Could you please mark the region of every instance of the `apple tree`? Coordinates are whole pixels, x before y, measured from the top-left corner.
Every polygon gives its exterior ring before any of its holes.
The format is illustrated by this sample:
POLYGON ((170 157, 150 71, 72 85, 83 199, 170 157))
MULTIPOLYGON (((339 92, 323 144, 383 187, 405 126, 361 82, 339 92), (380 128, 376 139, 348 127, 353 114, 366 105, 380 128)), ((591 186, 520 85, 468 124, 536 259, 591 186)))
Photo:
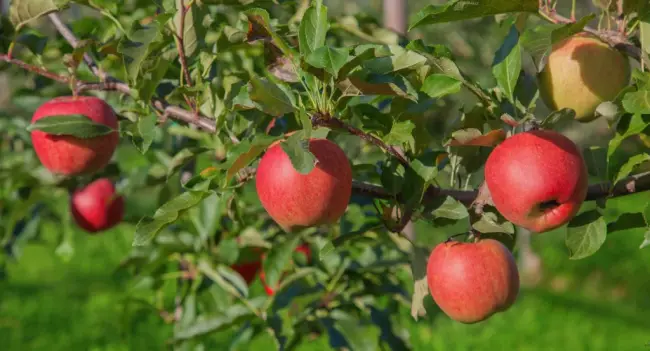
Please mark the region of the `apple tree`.
MULTIPOLYGON (((0 123, 2 264, 19 259, 21 246, 45 233, 58 233, 57 253, 65 260, 75 253, 71 238, 82 230, 97 236, 116 226, 132 229, 133 246, 118 269, 131 276, 130 300, 174 326, 169 343, 181 349, 215 346, 214 334, 228 335, 232 345, 244 344, 263 334, 272 337, 278 349, 293 349, 316 335, 327 335, 331 347, 370 351, 380 346, 396 350, 410 349, 408 339, 401 334, 394 315, 404 308, 419 320, 436 304, 449 317, 463 323, 477 323, 516 304, 520 278, 513 255, 518 232, 532 233, 532 239, 551 230, 565 230, 568 259, 580 259, 596 253, 609 234, 625 228, 648 228, 650 207, 613 212, 610 204, 650 189, 648 129, 650 125, 650 5, 645 1, 619 0, 600 6, 599 12, 577 15, 576 1, 526 0, 453 1, 423 7, 410 19, 408 34, 386 31, 374 18, 363 16, 333 17, 324 1, 254 0, 14 0, 0 23, 0 68, 14 83, 0 123), (447 23, 480 19, 498 22, 503 42, 493 55, 490 85, 478 83, 445 45, 429 42, 422 31, 447 23), (580 145, 564 134, 579 132, 593 123, 604 123, 603 145, 580 145), (406 223, 423 221, 447 239, 419 231, 416 236, 404 235, 406 223)), ((650 243, 650 231, 638 239, 642 248, 650 243)))

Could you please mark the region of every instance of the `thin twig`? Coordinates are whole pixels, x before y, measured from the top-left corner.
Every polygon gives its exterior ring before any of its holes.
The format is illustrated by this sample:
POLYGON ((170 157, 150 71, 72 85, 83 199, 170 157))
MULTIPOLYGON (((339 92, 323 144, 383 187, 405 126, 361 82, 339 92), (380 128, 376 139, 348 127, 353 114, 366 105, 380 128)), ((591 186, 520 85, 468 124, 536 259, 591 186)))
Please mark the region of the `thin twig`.
POLYGON ((312 122, 314 126, 323 126, 332 129, 340 129, 345 130, 349 133, 357 136, 373 144, 392 155, 405 167, 409 167, 409 162, 394 146, 388 145, 381 140, 359 129, 347 124, 339 119, 334 117, 321 115, 317 113, 312 116, 312 122))
MULTIPOLYGON (((585 26, 583 30, 598 37, 612 46, 624 51, 627 55, 632 57, 640 62, 645 62, 647 60, 641 49, 636 46, 626 37, 625 32, 622 33, 618 31, 604 30, 599 30, 585 26)), ((576 22, 559 14, 554 10, 540 8, 538 14, 543 18, 552 23, 568 24, 576 22)))
POLYGON ((185 22, 186 16, 189 9, 184 6, 185 1, 181 0, 181 7, 180 28, 178 28, 178 33, 176 33, 177 45, 177 50, 179 55, 179 59, 184 76, 186 81, 186 85, 192 87, 192 82, 186 58, 184 47, 184 42, 185 22))
POLYGON ((36 73, 40 75, 59 82, 68 84, 71 80, 66 76, 64 76, 51 72, 44 68, 32 65, 20 60, 11 57, 7 54, 0 54, 0 61, 6 62, 20 67, 25 70, 36 73))
MULTIPOLYGON (((63 23, 57 13, 52 13, 48 15, 51 22, 52 22, 59 32, 73 48, 77 48, 79 44, 79 41, 69 28, 63 23)), ((107 74, 102 70, 99 67, 88 53, 84 53, 83 59, 86 64, 91 70, 94 75, 100 78, 100 80, 105 81, 107 80, 107 74)))
MULTIPOLYGON (((188 124, 192 124, 208 132, 212 133, 216 133, 216 124, 214 119, 187 110, 179 106, 171 105, 163 99, 155 97, 151 101, 152 106, 158 110, 162 115, 188 124)), ((127 84, 116 79, 102 72, 90 56, 84 56, 84 60, 89 66, 98 77, 104 74, 103 83, 78 82, 77 87, 79 91, 83 90, 118 91, 132 96, 131 90, 127 84), (98 68, 93 70, 92 67, 98 68)), ((68 27, 61 20, 57 13, 53 13, 48 15, 50 19, 61 35, 73 46, 78 45, 78 40, 68 27)), ((58 81, 64 83, 69 83, 69 78, 55 74, 34 66, 31 67, 22 61, 16 60, 7 61, 8 58, 4 54, 5 58, 4 61, 20 66, 25 69, 58 81)))

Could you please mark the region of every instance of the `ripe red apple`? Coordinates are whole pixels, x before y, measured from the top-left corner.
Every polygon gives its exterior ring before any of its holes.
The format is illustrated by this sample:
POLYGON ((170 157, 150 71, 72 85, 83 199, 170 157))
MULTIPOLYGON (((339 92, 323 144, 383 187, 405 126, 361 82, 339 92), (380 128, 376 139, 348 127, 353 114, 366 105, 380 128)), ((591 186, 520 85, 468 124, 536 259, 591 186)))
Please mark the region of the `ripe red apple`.
POLYGON ((553 45, 552 50, 548 58, 548 62, 538 76, 540 96, 546 105, 552 109, 573 108, 576 113, 576 119, 582 122, 587 122, 594 119, 596 109, 601 102, 611 101, 617 96, 619 92, 629 84, 631 72, 629 60, 620 52, 592 35, 582 33, 568 38, 553 45))
POLYGON ((257 275, 258 272, 261 268, 261 264, 260 260, 255 262, 239 263, 231 265, 231 268, 239 273, 247 284, 251 284, 257 275))
POLYGON ((68 175, 90 174, 100 170, 109 163, 119 141, 117 118, 112 108, 106 102, 99 98, 90 96, 79 96, 75 97, 67 96, 53 99, 40 106, 33 115, 32 123, 46 116, 80 114, 86 116, 95 122, 109 126, 116 131, 109 134, 93 138, 83 139, 68 135, 53 135, 37 130, 31 131, 31 137, 35 151, 42 164, 53 173, 68 175))
POLYGON ((512 306, 518 296, 519 288, 519 274, 512 254, 504 245, 494 239, 484 239, 474 243, 450 241, 437 245, 431 253, 427 265, 427 283, 432 296, 437 305, 451 318, 457 321, 468 324, 479 322, 485 320, 496 313, 505 311, 512 306))
POLYGON ((122 220, 124 211, 124 200, 121 195, 117 195, 113 184, 109 179, 101 178, 91 183, 84 188, 73 193, 71 201, 71 211, 74 219, 78 226, 91 233, 95 233, 109 229, 116 225, 122 220))
POLYGON ((263 206, 273 220, 285 230, 289 232, 307 227, 335 222, 342 216, 346 209, 351 195, 352 173, 350 164, 344 152, 334 143, 326 139, 310 139, 309 148, 317 160, 316 166, 308 175, 301 174, 295 170, 288 156, 284 151, 279 143, 272 145, 263 156, 257 169, 256 182, 256 187, 259 198, 263 206))
POLYGON ((497 146, 488 157, 485 167, 485 180, 496 208, 505 218, 513 223, 536 233, 552 230, 569 222, 579 210, 586 196, 588 185, 588 175, 586 165, 579 149, 570 139, 554 131, 537 130, 514 135, 497 146))

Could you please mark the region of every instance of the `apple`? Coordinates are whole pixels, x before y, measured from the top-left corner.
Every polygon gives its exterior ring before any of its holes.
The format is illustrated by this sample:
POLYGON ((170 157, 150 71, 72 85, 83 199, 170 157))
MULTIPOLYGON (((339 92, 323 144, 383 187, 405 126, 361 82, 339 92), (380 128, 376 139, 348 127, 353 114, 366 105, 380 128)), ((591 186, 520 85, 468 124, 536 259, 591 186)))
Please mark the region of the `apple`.
POLYGON ((553 110, 568 108, 575 110, 577 121, 588 122, 596 118, 595 111, 602 102, 611 101, 629 84, 631 73, 629 60, 621 53, 595 37, 585 33, 580 33, 554 44, 546 64, 538 76, 540 96, 546 105, 553 110))
POLYGON ((295 170, 288 156, 281 147, 281 142, 276 143, 269 147, 259 164, 256 177, 256 190, 262 205, 271 217, 283 230, 290 232, 308 227, 336 222, 345 212, 351 195, 352 173, 350 163, 342 149, 332 142, 326 139, 311 138, 309 142, 309 148, 318 161, 310 173, 302 174, 295 170))
POLYGON ((487 319, 496 313, 503 312, 510 308, 517 298, 519 291, 519 275, 514 258, 509 250, 501 243, 493 239, 482 239, 472 243, 449 241, 438 244, 431 253, 427 263, 427 281, 430 292, 435 302, 445 314, 454 320, 468 324, 476 323, 487 319))
POLYGON ((74 192, 71 199, 71 212, 77 225, 90 233, 97 233, 112 228, 122 220, 124 211, 124 199, 121 195, 117 195, 113 183, 108 179, 102 178, 92 182, 84 188, 74 192))
POLYGON ((258 272, 261 268, 261 264, 260 260, 255 262, 251 262, 232 264, 231 268, 240 274, 246 283, 250 285, 254 280, 258 272))
POLYGON ((53 135, 37 130, 31 131, 31 137, 35 152, 43 165, 51 172, 68 176, 94 173, 106 166, 110 161, 119 141, 117 117, 110 105, 100 98, 89 96, 66 96, 52 99, 41 105, 35 112, 32 118, 32 123, 42 118, 50 116, 80 114, 85 116, 97 123, 105 124, 116 131, 106 135, 87 139, 79 138, 69 135, 53 135))
POLYGON ((535 233, 545 232, 561 226, 570 221, 579 210, 586 196, 588 185, 588 175, 586 165, 579 149, 571 140, 559 133, 547 130, 538 130, 518 134, 506 139, 489 154, 485 167, 485 180, 496 209, 509 221, 535 233))

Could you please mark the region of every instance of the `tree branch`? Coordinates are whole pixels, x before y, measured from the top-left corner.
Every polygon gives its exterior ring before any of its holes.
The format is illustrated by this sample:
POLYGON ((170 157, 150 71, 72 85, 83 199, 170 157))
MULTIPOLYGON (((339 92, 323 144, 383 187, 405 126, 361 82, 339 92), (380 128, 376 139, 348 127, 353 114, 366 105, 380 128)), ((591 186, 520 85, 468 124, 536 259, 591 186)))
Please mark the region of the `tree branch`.
MULTIPOLYGON (((612 46, 625 52, 629 56, 630 56, 642 63, 647 61, 645 54, 626 37, 625 32, 605 30, 599 30, 585 26, 584 31, 595 35, 605 42, 612 46)), ((539 12, 538 12, 541 17, 552 23, 568 24, 576 22, 559 14, 553 9, 546 7, 540 7, 539 12)))
MULTIPOLYGON (((212 133, 216 133, 216 123, 214 119, 189 111, 179 106, 170 104, 162 98, 154 97, 150 102, 152 106, 165 116, 188 124, 192 124, 208 132, 212 133)), ((91 90, 110 91, 118 91, 128 95, 132 96, 132 92, 129 86, 125 83, 108 75, 101 70, 90 56, 86 54, 83 61, 91 68, 92 72, 100 78, 103 83, 77 82, 77 91, 91 90)), ((63 83, 69 83, 71 78, 50 72, 45 69, 27 64, 22 61, 9 58, 5 55, 0 55, 0 60, 17 65, 22 68, 57 81, 63 83)), ((51 13, 48 16, 56 28, 71 46, 76 47, 79 42, 77 38, 61 20, 57 13, 51 13)))
POLYGON ((373 144, 392 155, 406 168, 410 167, 409 162, 404 155, 401 154, 394 146, 388 145, 381 140, 359 129, 349 125, 337 118, 329 116, 325 116, 319 113, 312 115, 312 124, 315 126, 323 126, 332 129, 341 129, 346 131, 351 134, 355 135, 373 144))

